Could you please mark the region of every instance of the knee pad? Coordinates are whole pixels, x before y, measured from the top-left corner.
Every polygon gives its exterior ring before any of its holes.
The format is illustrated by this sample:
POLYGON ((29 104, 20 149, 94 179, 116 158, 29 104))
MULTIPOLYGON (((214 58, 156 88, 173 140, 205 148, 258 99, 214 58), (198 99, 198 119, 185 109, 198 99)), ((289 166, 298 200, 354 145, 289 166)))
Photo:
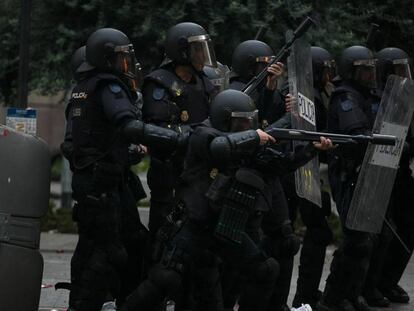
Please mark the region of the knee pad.
POLYGON ((292 235, 280 237, 279 241, 274 241, 273 245, 272 246, 272 254, 276 258, 291 258, 295 256, 298 252, 300 248, 301 243, 300 238, 293 234, 292 235))
POLYGON ((273 233, 265 242, 270 249, 271 256, 277 259, 284 258, 291 258, 297 254, 300 248, 301 243, 299 238, 293 233, 293 230, 290 225, 282 226, 282 228, 276 232, 273 233))
POLYGON ((254 267, 253 268, 251 277, 261 283, 267 283, 276 281, 280 271, 280 268, 279 263, 273 258, 271 257, 259 263, 256 263, 254 267))
POLYGON ((343 250, 344 254, 347 256, 354 258, 360 258, 358 259, 366 258, 370 256, 373 250, 374 238, 372 238, 368 235, 366 234, 361 235, 363 236, 353 236, 344 239, 343 250))
POLYGON ((182 279, 181 275, 177 272, 164 266, 160 264, 156 264, 149 272, 148 275, 148 279, 160 290, 165 293, 173 293, 177 291, 181 287, 182 279))

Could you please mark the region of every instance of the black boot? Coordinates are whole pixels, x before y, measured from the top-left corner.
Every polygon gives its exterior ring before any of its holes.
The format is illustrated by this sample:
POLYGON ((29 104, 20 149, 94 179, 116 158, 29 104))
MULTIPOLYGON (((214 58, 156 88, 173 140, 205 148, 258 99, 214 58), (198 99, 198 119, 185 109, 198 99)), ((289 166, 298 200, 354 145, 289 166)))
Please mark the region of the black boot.
POLYGON ((312 307, 313 311, 317 309, 317 305, 320 300, 322 296, 322 292, 318 290, 317 292, 312 295, 305 295, 299 292, 297 292, 294 298, 292 303, 292 307, 297 308, 298 308, 303 304, 308 304, 312 307))
POLYGON ((357 311, 349 300, 345 299, 340 300, 342 301, 337 302, 334 304, 330 304, 329 302, 325 301, 323 297, 322 298, 317 305, 317 310, 320 311, 357 311))
POLYGON ((407 292, 402 288, 398 285, 395 286, 390 288, 385 288, 381 289, 382 294, 392 302, 399 303, 408 303, 410 299, 410 298, 407 292))
POLYGON ((374 307, 388 307, 390 304, 390 300, 383 296, 383 294, 377 289, 373 289, 369 291, 365 291, 364 296, 369 306, 374 307))
POLYGON ((354 298, 353 304, 355 308, 356 311, 374 311, 368 305, 368 304, 364 297, 360 296, 358 296, 355 300, 354 298))

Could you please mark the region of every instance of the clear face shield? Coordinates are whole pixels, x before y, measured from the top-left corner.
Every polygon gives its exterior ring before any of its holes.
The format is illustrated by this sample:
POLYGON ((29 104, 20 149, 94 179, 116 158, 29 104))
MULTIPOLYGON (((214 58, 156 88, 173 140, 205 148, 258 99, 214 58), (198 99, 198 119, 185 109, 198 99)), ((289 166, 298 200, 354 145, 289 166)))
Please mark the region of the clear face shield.
POLYGON ((408 59, 398 59, 393 61, 393 73, 396 75, 407 78, 412 79, 412 78, 409 61, 408 59))
POLYGON ((188 38, 188 42, 190 46, 190 57, 191 63, 197 71, 202 71, 204 66, 217 67, 217 63, 216 59, 213 45, 209 35, 200 35, 198 36, 193 36, 188 38))
POLYGON ((233 132, 246 131, 244 130, 257 129, 258 127, 258 110, 253 110, 255 111, 247 112, 232 112, 231 115, 231 120, 230 131, 233 132))
POLYGON ((134 51, 133 44, 121 46, 116 46, 114 50, 115 55, 114 60, 114 67, 115 71, 121 73, 124 77, 128 79, 128 83, 132 91, 136 91, 138 88, 138 82, 141 76, 141 65, 137 62, 134 51))
POLYGON ((354 81, 355 81, 360 85, 367 88, 373 89, 377 88, 377 79, 376 66, 377 60, 375 59, 371 59, 367 60, 360 60, 354 61, 353 66, 354 66, 353 77, 354 81))

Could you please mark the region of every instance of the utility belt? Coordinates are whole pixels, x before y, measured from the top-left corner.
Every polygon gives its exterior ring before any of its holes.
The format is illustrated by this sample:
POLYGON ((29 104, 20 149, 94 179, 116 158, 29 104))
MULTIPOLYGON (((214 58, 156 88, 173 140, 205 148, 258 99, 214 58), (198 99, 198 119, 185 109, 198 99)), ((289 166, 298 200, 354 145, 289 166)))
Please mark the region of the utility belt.
POLYGON ((107 193, 118 189, 122 182, 125 181, 126 171, 125 167, 117 163, 112 163, 104 161, 97 161, 80 170, 75 168, 72 184, 74 194, 78 193, 81 194, 95 194, 99 195, 103 193, 107 193))
POLYGON ((257 203, 259 196, 263 195, 266 185, 262 178, 257 171, 243 168, 238 170, 234 176, 229 176, 219 173, 214 180, 207 192, 206 195, 210 202, 213 209, 219 210, 219 215, 214 234, 218 238, 240 244, 245 231, 247 220, 255 211, 264 207, 257 203))

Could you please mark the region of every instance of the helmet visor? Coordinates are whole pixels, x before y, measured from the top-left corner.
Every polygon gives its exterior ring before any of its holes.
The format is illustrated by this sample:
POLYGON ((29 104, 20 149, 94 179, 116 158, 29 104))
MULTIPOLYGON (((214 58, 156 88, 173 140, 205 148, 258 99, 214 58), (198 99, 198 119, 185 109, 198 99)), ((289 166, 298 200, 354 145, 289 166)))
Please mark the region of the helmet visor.
POLYGON ((370 59, 366 60, 360 60, 354 61, 353 65, 354 65, 353 77, 356 82, 360 85, 367 88, 373 89, 377 88, 377 86, 376 59, 370 59))
POLYGON ((409 60, 407 59, 398 59, 393 61, 393 73, 399 76, 407 78, 412 79, 411 71, 410 69, 409 60))
POLYGON ((137 69, 139 70, 140 66, 136 59, 133 46, 130 43, 129 45, 119 46, 115 47, 114 52, 115 52, 114 67, 116 71, 129 77, 135 79, 138 74, 137 69))
POLYGON ((257 129, 258 127, 258 110, 253 110, 255 111, 245 112, 232 112, 231 115, 231 120, 230 131, 232 132, 236 132, 243 131, 251 129, 257 129))
POLYGON ((208 35, 201 35, 197 36, 193 36, 188 38, 188 42, 190 45, 190 56, 191 62, 196 69, 200 71, 202 70, 204 66, 217 67, 217 63, 214 50, 211 39, 208 35))
POLYGON ((264 56, 260 57, 256 57, 255 61, 254 74, 255 75, 257 75, 264 70, 269 63, 274 59, 274 56, 264 56))
POLYGON ((128 83, 131 90, 136 91, 138 87, 139 80, 141 76, 141 67, 140 63, 136 59, 134 49, 132 44, 121 46, 115 47, 114 52, 115 52, 114 67, 115 71, 127 78, 128 83))

